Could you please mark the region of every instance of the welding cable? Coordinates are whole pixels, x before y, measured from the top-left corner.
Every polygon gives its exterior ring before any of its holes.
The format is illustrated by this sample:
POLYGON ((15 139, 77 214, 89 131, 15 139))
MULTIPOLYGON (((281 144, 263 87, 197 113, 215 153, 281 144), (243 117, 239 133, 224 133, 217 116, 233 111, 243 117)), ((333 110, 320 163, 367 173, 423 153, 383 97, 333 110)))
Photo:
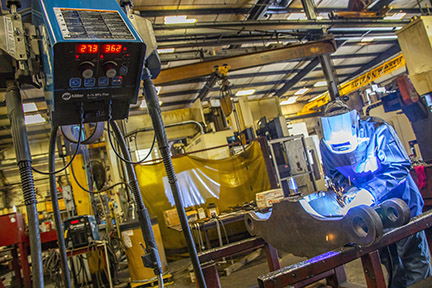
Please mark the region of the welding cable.
POLYGON ((80 122, 79 127, 80 127, 79 132, 78 143, 76 144, 76 148, 70 160, 67 165, 57 171, 49 172, 40 171, 33 167, 34 166, 31 167, 34 172, 44 175, 53 175, 61 172, 68 168, 70 166, 78 152, 81 144, 82 136, 81 136, 83 129, 82 130, 83 120, 83 113, 82 113, 80 122))
POLYGON ((393 273, 394 265, 391 253, 390 248, 389 246, 386 246, 385 249, 388 256, 390 269, 387 269, 390 271, 387 271, 389 275, 388 286, 386 287, 392 287, 393 277, 393 273))
POLYGON ((151 154, 152 150, 153 151, 156 140, 156 132, 154 135, 152 144, 148 153, 144 158, 140 160, 135 162, 124 159, 120 154, 115 148, 112 140, 110 126, 110 121, 112 120, 111 109, 111 102, 110 102, 108 110, 109 109, 107 125, 107 132, 109 141, 112 148, 117 157, 122 161, 128 164, 133 164, 131 165, 139 164, 143 163, 151 154))
POLYGON ((227 243, 228 244, 230 243, 229 240, 227 232, 224 224, 222 220, 221 220, 217 217, 216 219, 219 221, 225 234, 227 243))
POLYGON ((73 166, 71 166, 71 173, 77 185, 83 190, 88 193, 97 194, 103 193, 114 188, 115 187, 119 185, 124 185, 129 189, 131 189, 130 185, 128 183, 124 182, 120 182, 112 185, 99 191, 91 191, 83 187, 83 185, 79 183, 74 172, 73 166))
POLYGON ((158 285, 159 288, 163 288, 164 286, 163 276, 161 272, 160 274, 157 275, 158 285))

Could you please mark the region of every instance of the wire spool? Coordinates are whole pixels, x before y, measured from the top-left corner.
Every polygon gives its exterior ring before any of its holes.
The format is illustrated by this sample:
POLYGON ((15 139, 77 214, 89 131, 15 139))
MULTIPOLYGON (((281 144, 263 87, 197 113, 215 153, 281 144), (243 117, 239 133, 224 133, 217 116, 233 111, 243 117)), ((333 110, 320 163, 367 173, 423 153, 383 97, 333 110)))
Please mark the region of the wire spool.
MULTIPOLYGON (((129 268, 131 279, 131 287, 137 287, 155 277, 153 269, 144 267, 144 265, 141 256, 145 253, 140 244, 145 245, 139 222, 135 220, 136 221, 129 221, 121 224, 120 227, 121 236, 129 266, 129 268)), ((163 270, 165 273, 167 270, 167 262, 164 249, 161 235, 157 221, 157 218, 152 218, 151 221, 154 234, 163 270)))

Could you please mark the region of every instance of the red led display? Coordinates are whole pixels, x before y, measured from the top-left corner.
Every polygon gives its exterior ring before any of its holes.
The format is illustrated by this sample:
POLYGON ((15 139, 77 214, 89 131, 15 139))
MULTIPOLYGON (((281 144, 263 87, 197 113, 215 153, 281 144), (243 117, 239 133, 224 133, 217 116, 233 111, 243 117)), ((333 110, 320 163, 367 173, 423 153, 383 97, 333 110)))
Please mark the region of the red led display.
POLYGON ((104 44, 106 45, 102 45, 102 52, 105 53, 121 53, 122 51, 123 46, 120 44, 104 44))
POLYGON ((79 220, 73 220, 72 219, 71 224, 78 224, 79 222, 79 220))
POLYGON ((76 53, 83 54, 93 54, 98 53, 99 49, 99 45, 97 44, 78 44, 80 45, 76 45, 76 53))

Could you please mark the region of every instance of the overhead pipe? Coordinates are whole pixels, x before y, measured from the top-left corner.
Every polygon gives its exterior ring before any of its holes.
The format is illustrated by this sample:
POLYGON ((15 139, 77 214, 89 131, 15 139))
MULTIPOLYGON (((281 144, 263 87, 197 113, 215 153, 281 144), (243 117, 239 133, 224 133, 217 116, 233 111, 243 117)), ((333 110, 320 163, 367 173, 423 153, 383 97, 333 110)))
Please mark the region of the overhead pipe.
MULTIPOLYGON (((165 124, 165 127, 175 127, 179 126, 188 125, 192 124, 197 126, 200 132, 200 134, 204 134, 205 128, 205 126, 197 121, 193 120, 188 120, 180 122, 169 124, 165 124)), ((152 127, 146 127, 138 129, 137 129, 124 135, 125 139, 126 138, 133 136, 133 135, 138 133, 141 132, 153 131, 155 129, 152 127)))

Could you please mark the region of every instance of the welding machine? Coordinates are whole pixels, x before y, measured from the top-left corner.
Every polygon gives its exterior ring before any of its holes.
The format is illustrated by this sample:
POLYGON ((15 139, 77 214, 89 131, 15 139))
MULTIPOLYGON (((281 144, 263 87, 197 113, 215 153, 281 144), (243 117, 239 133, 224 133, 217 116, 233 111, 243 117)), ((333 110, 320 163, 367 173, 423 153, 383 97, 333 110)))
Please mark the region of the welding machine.
POLYGON ((86 246, 88 246, 92 241, 99 240, 99 233, 97 224, 94 216, 90 215, 83 215, 70 218, 64 221, 64 229, 65 233, 66 245, 69 248, 76 248, 86 246))
POLYGON ((43 69, 43 83, 46 101, 54 125, 64 125, 79 124, 81 120, 81 108, 84 112, 84 122, 108 121, 110 113, 112 119, 123 119, 128 117, 130 103, 136 105, 144 62, 146 47, 144 42, 121 8, 115 0, 97 0, 87 1, 65 0, 34 0, 32 5, 33 11, 33 23, 39 32, 43 69), (107 111, 110 104, 113 108, 111 112, 107 111))

